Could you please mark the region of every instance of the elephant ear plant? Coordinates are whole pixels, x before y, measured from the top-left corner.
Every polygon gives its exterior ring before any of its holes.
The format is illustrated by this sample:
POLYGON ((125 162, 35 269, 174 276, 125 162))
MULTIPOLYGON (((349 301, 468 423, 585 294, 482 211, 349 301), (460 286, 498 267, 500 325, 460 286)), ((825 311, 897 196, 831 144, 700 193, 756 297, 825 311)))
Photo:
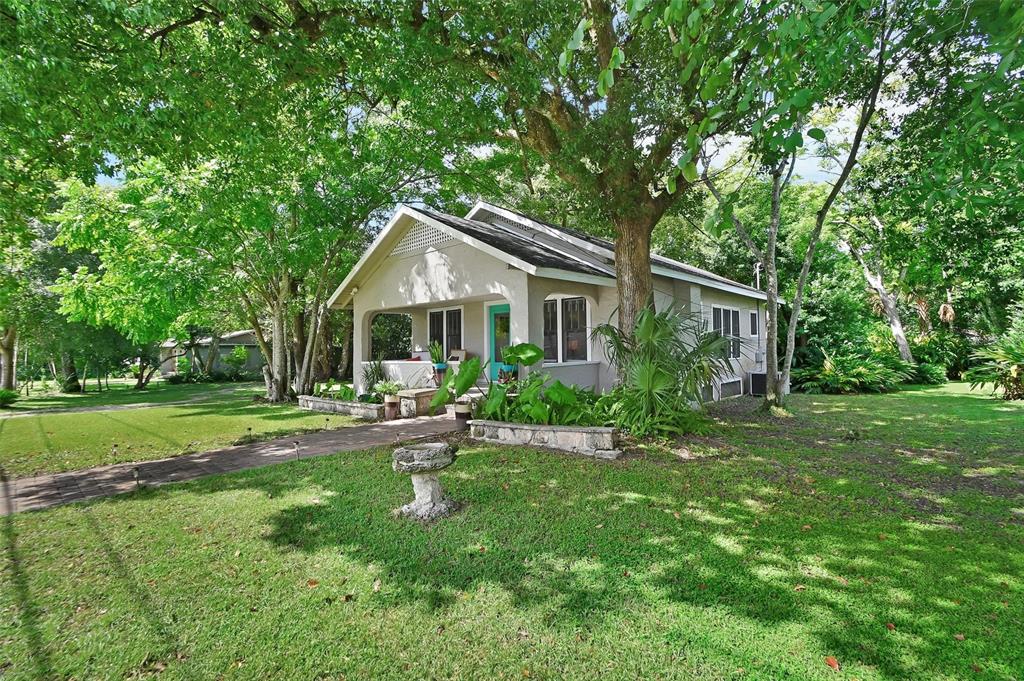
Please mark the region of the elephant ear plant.
POLYGON ((479 378, 482 370, 481 363, 479 357, 473 357, 462 362, 457 371, 446 372, 436 394, 430 404, 433 411, 442 407, 450 401, 456 400, 464 395, 475 385, 479 378))
POLYGON ((518 365, 530 366, 539 362, 544 358, 544 350, 533 343, 521 343, 507 347, 502 350, 503 366, 499 372, 499 383, 509 383, 517 379, 518 373, 518 365))

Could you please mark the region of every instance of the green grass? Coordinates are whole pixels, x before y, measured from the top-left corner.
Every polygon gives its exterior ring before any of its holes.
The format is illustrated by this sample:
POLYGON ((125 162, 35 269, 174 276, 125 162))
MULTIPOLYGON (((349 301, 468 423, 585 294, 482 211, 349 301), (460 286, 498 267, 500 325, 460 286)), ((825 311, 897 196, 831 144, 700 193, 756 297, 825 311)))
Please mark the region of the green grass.
POLYGON ((164 403, 201 397, 212 392, 235 389, 253 391, 263 386, 253 383, 219 384, 187 384, 173 385, 156 379, 143 391, 133 389, 134 381, 120 379, 110 381, 110 390, 96 391, 95 383, 89 382, 87 393, 69 394, 57 392, 51 389, 45 390, 37 389, 32 391, 28 397, 22 396, 11 409, 0 409, 0 415, 41 409, 68 408, 76 408, 143 403, 164 403))
POLYGON ((208 394, 193 391, 192 397, 203 396, 201 400, 190 404, 109 411, 42 414, 0 419, 0 465, 12 476, 72 470, 129 461, 143 461, 230 445, 249 437, 249 427, 254 440, 297 432, 347 426, 356 422, 349 416, 312 413, 293 406, 252 403, 254 392, 250 386, 240 386, 227 394, 221 389, 207 387, 208 394))
POLYGON ((598 462, 539 451, 485 447, 466 448, 442 481, 466 505, 458 515, 427 528, 393 517, 390 510, 411 498, 409 479, 391 472, 388 449, 295 462, 6 519, 0 595, 0 668, 6 679, 57 678, 403 678, 956 679, 1020 679, 1024 664, 1024 511, 1021 441, 1024 407, 968 393, 959 385, 880 396, 794 396, 792 418, 767 420, 752 414, 753 402, 735 401, 715 408, 720 423, 712 435, 683 442, 677 452, 651 451, 616 462, 598 462), (840 673, 825 665, 828 655, 839 660, 840 673))

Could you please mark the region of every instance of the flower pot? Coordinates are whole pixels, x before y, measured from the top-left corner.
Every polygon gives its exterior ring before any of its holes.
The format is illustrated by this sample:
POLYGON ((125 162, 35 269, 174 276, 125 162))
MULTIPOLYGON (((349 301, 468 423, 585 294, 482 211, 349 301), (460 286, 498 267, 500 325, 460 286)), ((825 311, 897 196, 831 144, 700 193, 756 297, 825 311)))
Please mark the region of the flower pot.
POLYGON ((435 381, 437 386, 440 386, 448 369, 448 363, 436 363, 433 365, 434 369, 434 375, 435 381))
POLYGON ((469 429, 469 421, 471 417, 472 405, 468 403, 456 403, 454 406, 456 429, 458 431, 464 431, 469 429))
POLYGON ((517 365, 511 364, 505 364, 503 363, 499 365, 498 374, 498 382, 503 384, 511 382, 517 379, 517 365))
POLYGON ((384 421, 396 420, 399 415, 399 408, 400 400, 397 395, 386 395, 384 398, 384 421))

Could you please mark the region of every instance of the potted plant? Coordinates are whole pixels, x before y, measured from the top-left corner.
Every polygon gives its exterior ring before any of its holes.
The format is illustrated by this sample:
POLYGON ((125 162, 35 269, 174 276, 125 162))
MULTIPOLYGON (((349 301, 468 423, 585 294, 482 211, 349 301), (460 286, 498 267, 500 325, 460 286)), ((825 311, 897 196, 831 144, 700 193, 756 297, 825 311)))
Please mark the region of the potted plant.
POLYGON ((386 380, 377 383, 373 389, 375 394, 382 396, 385 408, 384 413, 384 419, 388 421, 397 419, 399 414, 399 399, 398 394, 404 387, 401 382, 392 380, 386 380))
MULTIPOLYGON (((476 383, 480 376, 482 369, 479 357, 473 357, 461 363, 457 371, 446 375, 430 405, 432 410, 438 410, 450 401, 455 400, 465 395, 476 383)), ((472 405, 468 402, 455 402, 455 414, 457 430, 466 430, 472 409, 472 405)))
POLYGON ((428 347, 429 354, 433 365, 436 385, 440 386, 443 382, 445 376, 449 367, 445 355, 443 347, 439 342, 435 340, 430 343, 428 347))

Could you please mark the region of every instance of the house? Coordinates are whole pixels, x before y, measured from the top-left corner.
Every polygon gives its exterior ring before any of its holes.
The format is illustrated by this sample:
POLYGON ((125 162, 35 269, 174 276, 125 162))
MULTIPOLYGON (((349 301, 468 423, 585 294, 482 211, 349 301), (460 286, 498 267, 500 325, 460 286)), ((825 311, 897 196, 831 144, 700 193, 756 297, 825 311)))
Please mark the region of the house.
MULTIPOLYGON (((228 370, 228 366, 222 360, 240 346, 246 348, 247 360, 242 370, 247 372, 258 371, 265 362, 252 329, 231 332, 220 336, 217 348, 218 355, 211 370, 220 371, 228 370)), ((194 346, 183 355, 185 345, 174 339, 169 339, 160 345, 160 372, 163 377, 178 373, 177 366, 178 358, 183 356, 201 366, 205 365, 213 340, 211 336, 198 339, 194 346)))
MULTIPOLYGON (((378 313, 399 313, 411 316, 412 342, 408 359, 383 362, 387 375, 412 387, 432 385, 428 348, 432 340, 442 344, 448 356, 476 355, 491 362, 487 370, 495 377, 502 347, 521 342, 531 342, 545 349, 543 369, 564 383, 603 390, 612 387, 617 375, 591 331, 596 324, 616 320, 617 298, 613 243, 481 201, 463 218, 403 204, 329 300, 333 309, 352 309, 354 322, 353 351, 356 391, 367 392, 361 368, 382 349, 371 347, 371 322, 378 313)), ((668 258, 652 255, 655 306, 660 310, 672 304, 701 315, 709 327, 735 339, 729 350, 736 374, 709 388, 706 397, 716 399, 751 391, 751 373, 764 372, 764 292, 668 258)))

